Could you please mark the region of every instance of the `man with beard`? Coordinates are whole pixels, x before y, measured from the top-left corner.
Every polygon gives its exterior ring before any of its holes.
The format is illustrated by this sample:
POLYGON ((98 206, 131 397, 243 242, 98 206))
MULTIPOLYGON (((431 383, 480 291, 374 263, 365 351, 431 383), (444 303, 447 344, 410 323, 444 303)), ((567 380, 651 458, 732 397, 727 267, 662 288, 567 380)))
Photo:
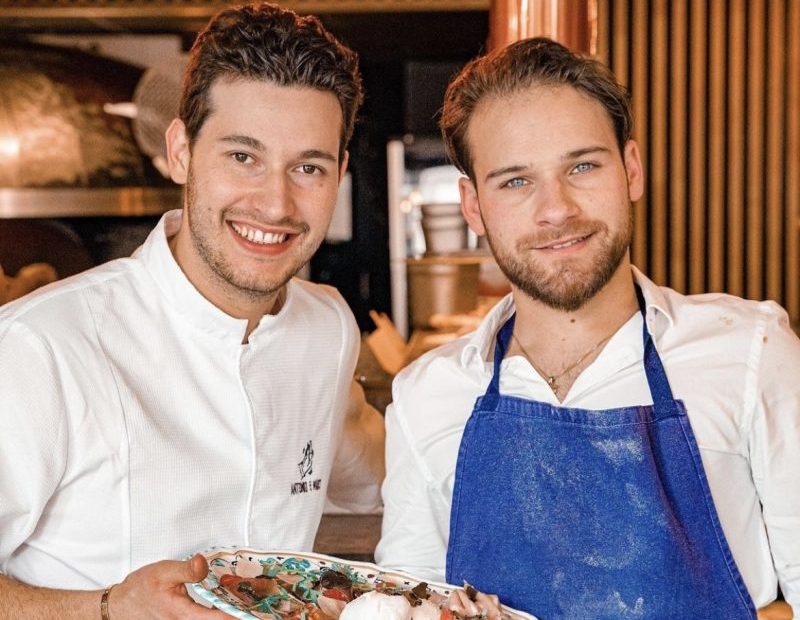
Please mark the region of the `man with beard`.
POLYGON ((226 618, 224 613, 203 608, 189 599, 183 584, 200 580, 208 569, 199 551, 219 544, 268 549, 310 550, 327 497, 338 507, 367 511, 377 508, 383 469, 383 429, 380 415, 368 406, 352 381, 360 340, 355 320, 341 296, 333 289, 291 278, 323 241, 347 162, 346 148, 362 96, 356 56, 332 37, 315 17, 301 17, 272 5, 254 5, 221 11, 199 36, 192 49, 178 118, 166 132, 172 179, 186 186, 183 211, 168 212, 132 257, 110 262, 8 305, 0 313, 0 521, 0 618, 226 618))
POLYGON ((525 40, 469 63, 448 87, 440 124, 453 162, 467 176, 460 181, 462 211, 471 228, 488 239, 495 258, 511 283, 512 293, 491 310, 477 331, 428 354, 397 376, 387 417, 387 478, 385 482, 383 536, 375 555, 379 563, 458 585, 464 581, 542 619, 695 618, 788 618, 800 612, 800 403, 800 344, 789 328, 786 313, 773 302, 751 302, 718 293, 686 297, 652 282, 630 264, 632 202, 642 197, 644 180, 638 147, 632 139, 629 97, 607 68, 546 39, 525 40), (779 587, 789 604, 777 600, 779 587))

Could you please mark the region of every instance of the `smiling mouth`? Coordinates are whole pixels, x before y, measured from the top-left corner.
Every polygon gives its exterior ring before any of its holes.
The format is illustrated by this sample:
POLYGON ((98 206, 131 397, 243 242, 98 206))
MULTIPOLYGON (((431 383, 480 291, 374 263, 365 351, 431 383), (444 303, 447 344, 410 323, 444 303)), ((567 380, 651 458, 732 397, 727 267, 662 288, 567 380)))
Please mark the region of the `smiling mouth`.
POLYGON ((231 228, 241 237, 253 243, 261 245, 274 245, 282 243, 290 236, 288 233, 275 233, 265 232, 259 229, 236 223, 231 222, 231 228))
POLYGON ((534 248, 540 250, 560 250, 569 248, 582 242, 589 238, 591 234, 575 238, 565 241, 561 241, 549 245, 545 245, 534 248))

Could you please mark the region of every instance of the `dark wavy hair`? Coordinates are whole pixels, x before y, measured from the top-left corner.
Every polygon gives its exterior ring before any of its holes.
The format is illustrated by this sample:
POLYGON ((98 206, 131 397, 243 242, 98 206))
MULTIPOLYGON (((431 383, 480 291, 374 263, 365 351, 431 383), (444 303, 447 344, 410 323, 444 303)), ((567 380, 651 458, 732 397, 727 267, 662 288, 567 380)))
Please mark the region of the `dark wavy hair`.
POLYGON ((629 93, 617 80, 609 68, 596 60, 573 53, 563 45, 546 38, 538 37, 519 41, 487 55, 475 59, 468 63, 450 83, 446 92, 440 122, 440 126, 448 154, 455 166, 474 180, 474 175, 467 137, 470 119, 480 101, 486 97, 507 95, 535 84, 571 86, 598 101, 609 114, 621 153, 632 134, 632 117, 629 93))
POLYGON ((256 3, 222 10, 212 18, 193 44, 183 82, 179 116, 185 125, 190 144, 194 143, 205 121, 212 112, 209 91, 218 79, 248 79, 269 81, 281 86, 303 86, 331 92, 337 97, 342 111, 343 123, 339 152, 340 162, 352 135, 357 111, 363 99, 362 86, 357 54, 342 44, 313 16, 299 16, 294 12, 269 3, 256 3))

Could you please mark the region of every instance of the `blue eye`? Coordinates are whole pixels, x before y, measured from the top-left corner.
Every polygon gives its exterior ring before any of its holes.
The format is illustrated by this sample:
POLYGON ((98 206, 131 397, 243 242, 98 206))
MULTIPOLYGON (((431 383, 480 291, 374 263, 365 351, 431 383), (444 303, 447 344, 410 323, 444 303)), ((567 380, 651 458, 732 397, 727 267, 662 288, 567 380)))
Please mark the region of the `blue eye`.
POLYGON ((579 173, 583 173, 588 172, 595 168, 594 164, 587 162, 581 162, 574 167, 572 171, 579 173))
POLYGON ((509 180, 502 185, 505 187, 512 188, 519 188, 523 187, 527 182, 523 179, 518 177, 509 180))

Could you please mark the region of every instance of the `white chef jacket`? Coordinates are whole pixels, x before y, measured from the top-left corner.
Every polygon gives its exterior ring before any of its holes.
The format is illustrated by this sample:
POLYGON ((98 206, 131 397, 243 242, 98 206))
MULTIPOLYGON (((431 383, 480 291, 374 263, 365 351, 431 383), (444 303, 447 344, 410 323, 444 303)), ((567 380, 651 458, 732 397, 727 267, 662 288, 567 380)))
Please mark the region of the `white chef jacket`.
POLYGON ((243 346, 247 321, 231 318, 209 302, 190 284, 171 254, 167 240, 180 227, 180 210, 168 213, 132 257, 115 260, 42 289, 0 309, 0 571, 32 585, 88 590, 119 581, 133 569, 160 559, 178 559, 213 545, 246 545, 262 549, 311 550, 327 494, 337 506, 368 512, 379 506, 383 442, 382 421, 352 382, 361 339, 353 317, 341 296, 331 288, 293 279, 288 285, 285 302, 278 314, 264 316, 243 346))
MULTIPOLYGON (((646 319, 676 399, 684 400, 723 529, 742 576, 758 608, 775 599, 778 580, 788 602, 793 605, 795 617, 800 617, 800 343, 789 327, 786 313, 773 302, 754 302, 720 294, 685 296, 655 284, 633 269, 646 301, 646 319)), ((427 354, 399 374, 393 383, 393 404, 386 410, 387 474, 383 489, 384 511, 382 538, 376 551, 376 562, 432 580, 444 580, 455 466, 463 430, 477 398, 484 393, 490 381, 496 333, 515 309, 510 295, 494 307, 476 331, 427 354)), ((593 363, 577 379, 561 406, 597 410, 653 404, 643 367, 642 315, 637 312, 612 338, 593 363)), ((501 362, 500 393, 559 405, 548 385, 523 356, 511 356, 501 362)))

